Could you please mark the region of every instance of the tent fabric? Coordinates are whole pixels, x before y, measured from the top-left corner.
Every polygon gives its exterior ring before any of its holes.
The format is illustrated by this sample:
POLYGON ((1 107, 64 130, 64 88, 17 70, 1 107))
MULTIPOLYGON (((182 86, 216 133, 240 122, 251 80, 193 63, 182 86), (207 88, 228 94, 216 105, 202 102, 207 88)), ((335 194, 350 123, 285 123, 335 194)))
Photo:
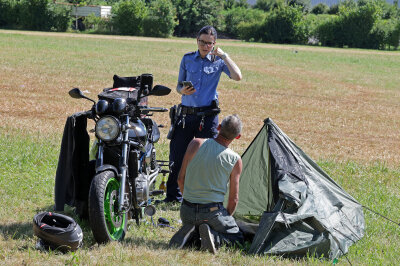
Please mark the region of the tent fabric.
POLYGON ((243 164, 243 169, 240 181, 239 200, 235 216, 239 220, 253 221, 256 216, 261 218, 249 253, 281 255, 291 257, 298 257, 311 255, 336 258, 348 252, 348 248, 355 242, 363 237, 365 225, 361 204, 345 191, 332 179, 289 138, 270 118, 264 120, 264 125, 256 137, 242 156, 243 164))

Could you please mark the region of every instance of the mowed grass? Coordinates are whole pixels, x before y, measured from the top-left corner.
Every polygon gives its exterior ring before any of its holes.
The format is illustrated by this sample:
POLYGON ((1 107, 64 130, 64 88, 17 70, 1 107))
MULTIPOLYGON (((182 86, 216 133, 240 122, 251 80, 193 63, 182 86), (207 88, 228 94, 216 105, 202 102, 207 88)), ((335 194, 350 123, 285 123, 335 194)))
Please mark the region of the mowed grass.
MULTIPOLYGON (((68 115, 90 108, 90 102, 69 98, 67 91, 75 86, 91 92, 87 95, 95 99, 99 91, 112 85, 112 75, 130 76, 153 72, 155 83, 175 88, 180 60, 183 54, 196 48, 192 39, 163 39, 6 31, 0 31, 0 162, 2 166, 0 170, 0 259, 7 264, 249 264, 329 264, 333 262, 308 258, 298 261, 272 257, 247 255, 238 250, 223 250, 216 256, 192 250, 169 250, 166 245, 176 229, 155 227, 148 218, 140 227, 132 223, 125 242, 96 246, 86 221, 78 221, 84 231, 84 247, 76 252, 64 254, 36 251, 31 219, 39 211, 52 209, 54 202, 54 179, 64 123, 68 115)), ((400 53, 362 50, 255 44, 223 40, 219 44, 240 65, 244 78, 241 82, 233 82, 222 76, 219 90, 223 116, 237 112, 244 121, 244 137, 232 145, 241 154, 261 128, 264 118, 270 117, 339 184, 362 204, 400 223, 400 110, 400 53)), ((347 258, 354 264, 398 264, 400 243, 400 227, 366 210, 366 236, 351 247, 347 258)), ((179 205, 163 205, 158 207, 155 218, 164 217, 170 220, 173 227, 179 228, 179 205)), ((149 98, 150 105, 168 107, 179 102, 179 97, 174 91, 170 96, 149 98)), ((168 142, 165 138, 167 128, 162 131, 163 138, 158 147, 160 158, 168 159, 168 142)), ((155 114, 156 121, 168 125, 168 114, 155 114)), ((75 218, 72 208, 65 211, 75 218)), ((339 262, 347 263, 344 257, 339 262)))

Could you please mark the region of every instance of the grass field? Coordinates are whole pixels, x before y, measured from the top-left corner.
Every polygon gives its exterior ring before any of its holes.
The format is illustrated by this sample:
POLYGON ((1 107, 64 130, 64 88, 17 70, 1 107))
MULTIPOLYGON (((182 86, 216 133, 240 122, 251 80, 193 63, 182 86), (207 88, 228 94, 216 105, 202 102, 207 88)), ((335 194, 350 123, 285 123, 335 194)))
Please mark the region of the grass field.
MULTIPOLYGON (((52 209, 54 193, 54 180, 61 138, 65 121, 70 114, 90 108, 90 102, 70 98, 67 93, 73 86, 89 91, 89 96, 93 98, 104 88, 112 86, 112 75, 131 76, 152 72, 156 83, 175 88, 180 60, 183 54, 197 48, 193 39, 167 39, 12 31, 0 30, 0 177, 0 260, 7 264, 233 264, 329 264, 333 262, 309 258, 298 261, 266 256, 256 257, 243 254, 237 250, 223 250, 214 256, 207 253, 189 250, 168 250, 167 243, 176 230, 169 228, 156 228, 149 222, 138 227, 132 223, 125 242, 96 246, 86 221, 79 221, 84 231, 84 248, 72 253, 65 254, 42 252, 35 249, 35 240, 32 230, 32 218, 39 211, 52 209)), ((239 83, 222 76, 219 88, 222 116, 237 112, 244 122, 243 137, 233 145, 235 151, 242 153, 260 129, 265 118, 271 117, 277 125, 336 181, 362 204, 400 223, 400 52, 384 52, 380 51, 247 43, 222 39, 218 44, 235 59, 245 77, 239 83)), ((396 265, 400 257, 400 227, 381 218, 366 210, 366 236, 351 248, 346 258, 354 264, 373 265, 396 265)), ((164 217, 170 220, 175 228, 179 227, 178 205, 164 205, 159 208, 155 218, 164 217)), ((150 105, 168 107, 179 102, 179 95, 173 91, 169 96, 149 98, 150 105)), ((165 128, 158 150, 165 160, 168 156, 168 144, 165 128)), ((155 114, 158 123, 168 124, 168 114, 155 114)), ((344 256, 338 263, 348 264, 344 256)), ((67 209, 67 214, 73 215, 73 210, 67 209)))

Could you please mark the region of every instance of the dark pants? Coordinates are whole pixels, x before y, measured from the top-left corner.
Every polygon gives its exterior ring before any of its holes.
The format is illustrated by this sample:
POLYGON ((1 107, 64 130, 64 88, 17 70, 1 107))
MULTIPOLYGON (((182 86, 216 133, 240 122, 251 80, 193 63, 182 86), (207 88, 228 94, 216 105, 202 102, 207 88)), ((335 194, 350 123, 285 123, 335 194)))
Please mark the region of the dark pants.
POLYGON ((188 145, 193 138, 212 138, 217 136, 218 116, 208 116, 204 117, 204 125, 200 131, 201 116, 193 115, 186 115, 184 124, 181 116, 176 123, 174 135, 170 143, 170 152, 169 159, 171 163, 173 162, 167 184, 167 192, 166 201, 182 201, 182 195, 178 186, 177 180, 183 159, 185 153, 188 145))
POLYGON ((237 243, 243 244, 243 235, 236 223, 235 219, 230 215, 229 215, 227 211, 222 205, 223 204, 218 204, 219 207, 211 208, 210 207, 200 208, 193 206, 189 206, 183 203, 180 209, 180 215, 183 225, 194 225, 197 229, 200 224, 206 223, 210 226, 211 232, 214 236, 215 244, 217 248, 223 245, 231 246, 237 243))

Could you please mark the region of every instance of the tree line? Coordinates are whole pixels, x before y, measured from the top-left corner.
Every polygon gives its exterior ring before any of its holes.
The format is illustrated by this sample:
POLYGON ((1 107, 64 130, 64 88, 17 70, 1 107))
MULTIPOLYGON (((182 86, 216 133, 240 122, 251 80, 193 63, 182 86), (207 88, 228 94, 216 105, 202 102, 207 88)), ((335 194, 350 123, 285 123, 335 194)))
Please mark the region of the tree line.
MULTIPOLYGON (((90 15, 82 20, 87 32, 97 33, 160 37, 181 36, 194 36, 203 25, 213 25, 222 36, 244 40, 258 42, 319 45, 337 47, 348 47, 378 49, 397 49, 400 41, 400 11, 397 1, 392 5, 383 0, 346 0, 330 7, 322 3, 311 8, 309 0, 257 0, 255 6, 249 6, 246 0, 113 0, 106 1, 94 0, 84 1, 80 0, 69 0, 72 5, 112 5, 112 15, 108 18, 102 18, 90 15)), ((71 12, 71 6, 56 3, 52 0, 0 0, 0 27, 5 28, 50 31, 70 31, 73 27, 71 12)))

